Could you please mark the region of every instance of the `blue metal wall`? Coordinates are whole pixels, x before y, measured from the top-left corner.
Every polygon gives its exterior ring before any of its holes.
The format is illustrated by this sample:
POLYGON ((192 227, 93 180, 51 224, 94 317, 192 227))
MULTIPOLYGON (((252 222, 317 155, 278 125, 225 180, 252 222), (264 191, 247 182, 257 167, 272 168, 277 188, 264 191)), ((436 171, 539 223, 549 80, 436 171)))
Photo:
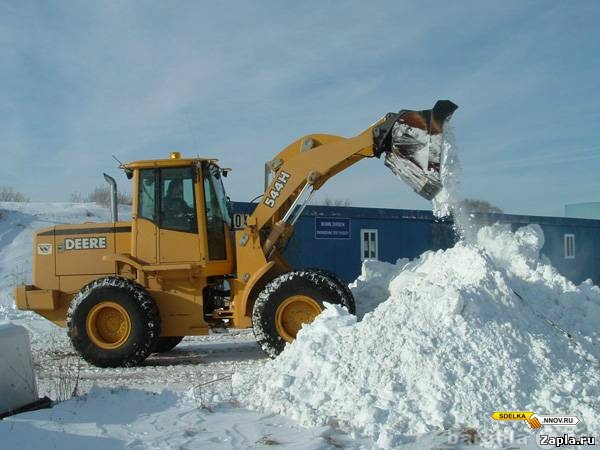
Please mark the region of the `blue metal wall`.
MULTIPOLYGON (((335 272, 349 283, 361 273, 361 229, 378 229, 379 260, 395 263, 398 258, 415 258, 425 251, 451 247, 455 241, 451 221, 437 221, 429 211, 344 207, 308 206, 297 223, 295 233, 284 251, 284 255, 293 266, 298 268, 321 267, 335 272), (350 219, 350 239, 316 239, 315 220, 328 217, 350 219)), ((500 222, 510 224, 513 230, 525 225, 535 223, 543 227, 545 242, 542 252, 562 274, 578 283, 590 277, 596 284, 600 283, 600 220, 593 220, 496 214, 479 215, 478 219, 486 223, 500 222), (564 234, 575 234, 575 259, 565 259, 564 234)), ((240 213, 251 212, 254 206, 244 203, 234 203, 234 211, 240 213)))
POLYGON ((431 218, 422 218, 422 211, 399 211, 341 207, 308 207, 298 222, 295 233, 284 252, 285 257, 296 267, 322 267, 333 271, 349 283, 360 274, 361 262, 360 229, 378 229, 379 260, 394 262, 401 257, 413 258, 432 247, 431 236, 431 218), (350 219, 350 239, 315 239, 315 220, 319 217, 341 217, 350 219))

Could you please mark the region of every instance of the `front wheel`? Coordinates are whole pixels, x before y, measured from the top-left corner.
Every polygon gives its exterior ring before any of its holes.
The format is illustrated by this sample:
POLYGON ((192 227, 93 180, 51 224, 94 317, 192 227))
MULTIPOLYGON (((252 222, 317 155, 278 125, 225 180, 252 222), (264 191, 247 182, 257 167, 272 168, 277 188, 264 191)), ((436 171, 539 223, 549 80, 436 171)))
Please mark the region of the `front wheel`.
POLYGON ((317 271, 305 270, 291 272, 281 275, 270 282, 259 295, 255 303, 252 316, 254 333, 259 344, 264 351, 273 358, 283 351, 287 342, 292 342, 303 325, 312 322, 324 308, 324 302, 341 305, 350 310, 354 307, 338 284, 325 274, 317 271))

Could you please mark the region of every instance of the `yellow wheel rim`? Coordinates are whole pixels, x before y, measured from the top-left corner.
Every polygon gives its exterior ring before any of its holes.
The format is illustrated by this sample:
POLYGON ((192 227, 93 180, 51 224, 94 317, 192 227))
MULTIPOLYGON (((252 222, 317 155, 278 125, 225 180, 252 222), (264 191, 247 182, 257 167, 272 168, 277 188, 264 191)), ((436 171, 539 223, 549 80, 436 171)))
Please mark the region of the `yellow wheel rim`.
POLYGON ((277 332, 286 342, 290 342, 294 340, 302 325, 308 323, 312 322, 315 318, 322 310, 321 306, 312 298, 302 295, 296 295, 288 298, 280 304, 276 311, 275 320, 275 324, 277 332))
POLYGON ((120 347, 129 337, 131 333, 131 320, 129 315, 125 308, 116 302, 108 301, 103 301, 94 306, 87 315, 86 324, 87 335, 95 345, 103 349, 114 349, 120 347))

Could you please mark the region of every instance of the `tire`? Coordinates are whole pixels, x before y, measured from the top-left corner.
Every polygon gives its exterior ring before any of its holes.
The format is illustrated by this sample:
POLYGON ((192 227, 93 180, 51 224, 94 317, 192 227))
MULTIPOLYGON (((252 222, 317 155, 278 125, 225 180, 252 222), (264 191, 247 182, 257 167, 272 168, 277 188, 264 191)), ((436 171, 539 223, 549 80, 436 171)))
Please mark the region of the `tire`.
POLYGON ((297 332, 304 323, 310 323, 324 308, 324 302, 336 304, 344 306, 350 310, 352 305, 350 301, 338 284, 325 274, 315 271, 304 270, 290 272, 279 276, 268 283, 258 297, 254 305, 252 317, 254 334, 258 343, 266 354, 273 358, 283 351, 287 342, 294 341, 297 332))
POLYGON ((160 337, 154 349, 153 348, 153 353, 165 353, 170 351, 176 347, 183 339, 183 336, 166 336, 164 337, 160 337))
POLYGON ((331 279, 335 283, 336 283, 343 293, 345 298, 344 305, 347 305, 348 310, 351 314, 356 315, 356 305, 355 300, 351 291, 347 284, 336 274, 332 272, 325 269, 317 268, 310 268, 305 270, 314 272, 319 273, 331 279))
POLYGON ((68 335, 75 349, 81 357, 91 364, 100 367, 128 367, 138 365, 149 355, 156 346, 159 339, 161 326, 159 311, 155 303, 142 286, 132 281, 118 277, 106 277, 94 281, 85 286, 73 299, 67 313, 67 321, 68 335))

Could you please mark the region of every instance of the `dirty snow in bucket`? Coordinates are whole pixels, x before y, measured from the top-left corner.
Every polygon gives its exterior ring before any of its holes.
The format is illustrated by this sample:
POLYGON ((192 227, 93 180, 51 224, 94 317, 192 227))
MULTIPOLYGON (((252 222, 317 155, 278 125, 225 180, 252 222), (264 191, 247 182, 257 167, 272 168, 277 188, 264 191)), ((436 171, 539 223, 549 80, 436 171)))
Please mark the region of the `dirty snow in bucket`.
MULTIPOLYGON (((468 213, 456 210, 459 167, 455 155, 447 152, 444 167, 447 187, 433 203, 437 217, 453 212, 462 238, 452 249, 426 252, 414 261, 400 260, 395 264, 366 260, 359 278, 350 286, 357 300, 358 319, 342 308, 331 305, 311 324, 302 328, 297 337, 280 356, 256 370, 235 374, 232 386, 244 404, 257 410, 285 415, 309 426, 331 424, 353 435, 372 438, 383 449, 417 442, 438 431, 473 429, 480 436, 491 436, 509 428, 528 433, 524 422, 496 422, 491 419, 493 411, 533 411, 539 414, 567 414, 577 416, 581 422, 570 432, 600 434, 600 289, 588 281, 576 286, 539 258, 544 239, 540 226, 530 225, 512 233, 509 226, 498 225, 479 227, 469 222, 468 213)), ((486 446, 503 446, 507 442, 481 441, 486 446)))

